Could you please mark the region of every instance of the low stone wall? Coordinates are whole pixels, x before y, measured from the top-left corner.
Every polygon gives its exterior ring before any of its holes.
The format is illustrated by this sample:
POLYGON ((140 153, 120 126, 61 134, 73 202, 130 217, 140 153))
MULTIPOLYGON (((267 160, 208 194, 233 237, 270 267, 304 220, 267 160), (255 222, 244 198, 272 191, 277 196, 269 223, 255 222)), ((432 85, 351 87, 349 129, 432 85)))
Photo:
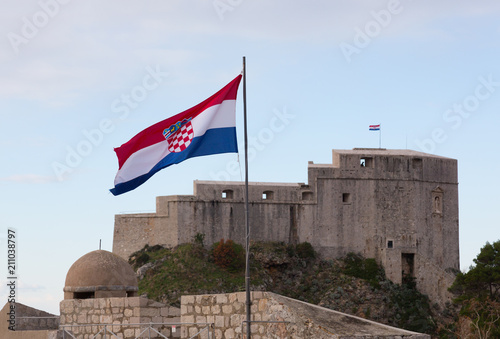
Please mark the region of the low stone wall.
MULTIPOLYGON (((329 338, 344 339, 359 337, 365 338, 418 339, 431 339, 428 335, 407 331, 349 315, 268 292, 252 292, 251 318, 254 322, 251 326, 252 339, 297 338, 308 338, 325 339, 329 338)), ((246 296, 244 292, 225 294, 189 296, 181 296, 181 322, 186 324, 181 329, 181 338, 190 338, 204 328, 206 323, 213 323, 213 331, 215 339, 245 338, 246 327, 242 328, 242 324, 246 318, 246 296)), ((205 339, 209 338, 208 331, 200 333, 199 338, 205 339)))
POLYGON ((9 330, 9 320, 10 303, 6 303, 0 313, 0 338, 4 339, 58 339, 63 337, 61 336, 58 337, 58 333, 57 329, 59 324, 59 317, 55 315, 18 303, 16 303, 15 315, 16 319, 15 331, 9 330))
MULTIPOLYGON (((134 338, 140 334, 144 327, 152 323, 180 323, 180 310, 174 307, 170 307, 164 304, 140 297, 132 297, 130 298, 109 298, 87 299, 73 299, 61 301, 60 306, 60 328, 69 331, 79 339, 85 339, 93 337, 96 334, 106 325, 108 329, 123 339, 134 338), (130 324, 145 324, 141 326, 130 324)), ((151 325, 162 334, 169 337, 179 337, 179 332, 171 333, 171 326, 160 325, 162 326, 151 325)))

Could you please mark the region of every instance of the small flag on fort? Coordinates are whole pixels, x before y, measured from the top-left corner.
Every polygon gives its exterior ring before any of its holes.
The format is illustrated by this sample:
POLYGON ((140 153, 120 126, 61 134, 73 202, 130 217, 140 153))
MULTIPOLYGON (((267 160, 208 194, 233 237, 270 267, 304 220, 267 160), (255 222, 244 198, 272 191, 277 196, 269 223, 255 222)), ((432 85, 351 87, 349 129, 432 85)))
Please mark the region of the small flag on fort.
POLYGON ((118 158, 119 168, 114 181, 115 187, 109 191, 114 195, 118 195, 134 189, 138 187, 163 168, 179 163, 189 158, 222 153, 234 153, 238 152, 236 137, 236 124, 235 111, 237 91, 242 77, 241 73, 228 84, 209 98, 195 106, 185 111, 157 123, 140 132, 123 145, 115 149, 118 158))
POLYGON ((379 124, 375 125, 369 125, 369 130, 372 131, 376 131, 380 130, 381 126, 382 125, 379 124))

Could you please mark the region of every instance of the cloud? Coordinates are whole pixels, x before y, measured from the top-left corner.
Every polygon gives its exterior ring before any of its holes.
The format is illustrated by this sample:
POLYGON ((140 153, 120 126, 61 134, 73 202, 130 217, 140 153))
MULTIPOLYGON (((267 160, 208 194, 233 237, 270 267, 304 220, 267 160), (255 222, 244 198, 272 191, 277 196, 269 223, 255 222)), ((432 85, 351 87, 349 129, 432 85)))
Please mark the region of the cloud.
POLYGON ((146 66, 161 63, 163 68, 171 70, 170 64, 183 71, 185 65, 191 64, 203 56, 204 44, 221 45, 221 53, 228 47, 229 39, 262 43, 311 43, 336 48, 339 43, 352 40, 356 29, 373 19, 371 12, 386 9, 390 2, 398 2, 403 10, 381 34, 380 39, 387 37, 410 37, 430 39, 450 39, 449 35, 461 32, 446 32, 439 24, 449 18, 467 18, 477 20, 500 13, 500 2, 491 0, 480 2, 443 0, 439 2, 402 0, 378 0, 369 2, 357 0, 344 1, 316 0, 279 1, 245 0, 229 2, 232 8, 224 13, 222 21, 212 0, 140 2, 128 0, 122 1, 71 1, 59 8, 26 44, 19 45, 17 55, 7 36, 10 32, 21 35, 27 20, 33 23, 34 18, 42 9, 39 2, 28 3, 11 1, 4 5, 0 20, 0 60, 6 71, 0 75, 0 96, 9 99, 21 98, 41 102, 49 106, 71 105, 75 100, 84 100, 90 93, 111 90, 134 81, 133 76, 140 73, 146 66))
POLYGON ((53 176, 45 176, 34 174, 17 174, 6 177, 0 177, 0 181, 13 182, 17 183, 30 184, 44 184, 58 181, 57 177, 53 176))

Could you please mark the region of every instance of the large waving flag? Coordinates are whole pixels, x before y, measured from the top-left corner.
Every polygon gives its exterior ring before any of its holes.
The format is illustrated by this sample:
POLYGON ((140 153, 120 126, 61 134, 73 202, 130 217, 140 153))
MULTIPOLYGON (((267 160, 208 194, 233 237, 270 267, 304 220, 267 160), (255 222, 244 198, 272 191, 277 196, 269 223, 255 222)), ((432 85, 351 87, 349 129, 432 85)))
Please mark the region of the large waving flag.
POLYGON ((157 172, 171 165, 179 163, 189 158, 214 154, 237 152, 235 109, 237 92, 242 75, 238 75, 235 79, 209 98, 195 106, 185 111, 152 125, 139 133, 126 143, 115 149, 119 164, 119 169, 114 181, 115 187, 109 191, 114 195, 118 195, 134 189, 141 185, 157 172))

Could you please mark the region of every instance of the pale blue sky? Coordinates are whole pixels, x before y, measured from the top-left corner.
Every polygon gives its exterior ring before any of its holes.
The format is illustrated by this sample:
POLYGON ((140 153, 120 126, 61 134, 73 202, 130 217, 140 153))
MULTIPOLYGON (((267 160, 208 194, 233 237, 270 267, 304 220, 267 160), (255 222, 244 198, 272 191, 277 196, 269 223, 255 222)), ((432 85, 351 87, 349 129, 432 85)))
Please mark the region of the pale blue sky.
MULTIPOLYGON (((256 139, 250 169, 250 181, 307 182, 307 162, 331 163, 331 149, 351 149, 355 147, 378 147, 378 132, 368 132, 368 125, 382 123, 382 147, 407 148, 458 159, 459 169, 461 267, 466 270, 485 242, 500 239, 499 222, 495 213, 498 201, 500 163, 496 133, 500 124, 500 3, 496 1, 354 1, 298 0, 133 1, 3 0, 0 10, 0 148, 2 163, 0 170, 1 212, 0 243, 0 282, 0 303, 7 301, 6 242, 7 228, 16 228, 18 235, 18 301, 58 314, 66 272, 77 258, 97 248, 101 238, 103 249, 112 250, 114 215, 123 211, 154 211, 156 195, 192 194, 193 180, 220 179, 238 156, 230 154, 192 159, 163 171, 136 190, 114 198, 109 192, 118 166, 113 150, 148 125, 191 107, 220 89, 241 71, 242 55, 247 57, 249 136, 256 139)), ((237 105, 238 137, 243 135, 241 91, 237 105)), ((240 175, 231 171, 230 180, 241 180, 240 175)))

